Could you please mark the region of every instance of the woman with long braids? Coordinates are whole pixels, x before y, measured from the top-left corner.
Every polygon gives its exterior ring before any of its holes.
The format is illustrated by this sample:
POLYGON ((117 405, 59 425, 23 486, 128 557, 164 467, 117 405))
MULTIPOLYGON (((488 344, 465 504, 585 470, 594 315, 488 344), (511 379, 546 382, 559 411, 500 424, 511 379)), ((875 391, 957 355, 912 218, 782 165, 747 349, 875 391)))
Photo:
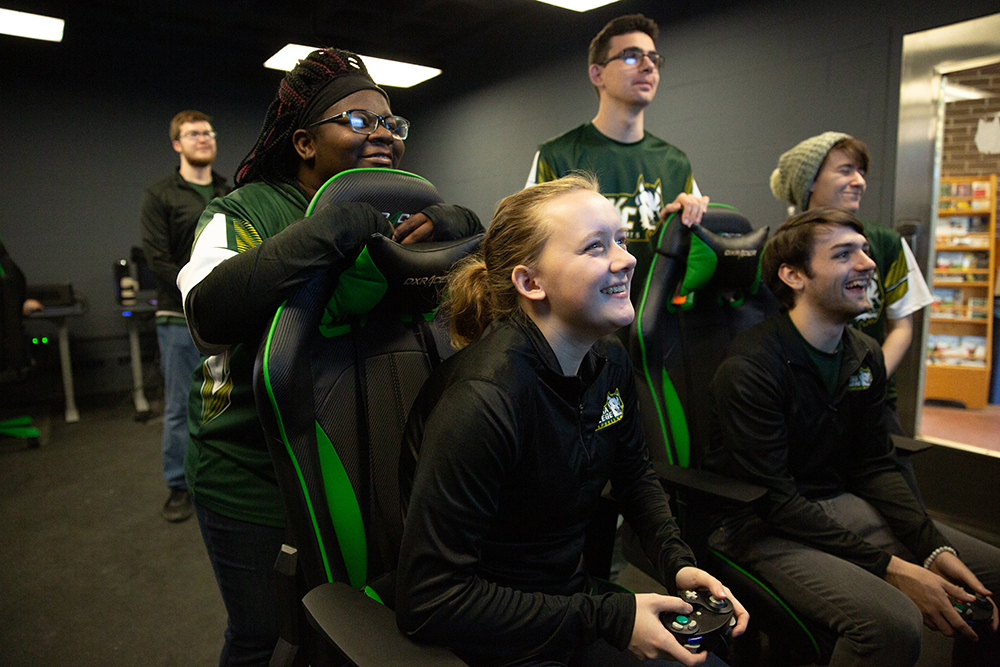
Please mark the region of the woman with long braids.
POLYGON ((690 653, 667 631, 657 615, 662 612, 689 613, 693 610, 681 597, 594 590, 582 567, 583 536, 607 482, 665 585, 673 590, 704 588, 719 598, 730 597, 736 612, 735 636, 745 631, 749 615, 718 580, 698 568, 671 515, 664 492, 648 460, 639 422, 635 383, 627 353, 612 333, 635 317, 629 294, 635 259, 625 248, 626 228, 593 179, 571 176, 529 187, 501 201, 479 251, 450 275, 446 307, 451 309, 452 344, 465 347, 432 372, 410 411, 401 456, 401 497, 409 500, 396 583, 396 616, 400 628, 419 640, 448 645, 471 666, 637 666, 640 657, 675 660, 687 665, 721 663, 705 652, 690 653))
POLYGON ((365 239, 377 231, 402 243, 460 238, 482 229, 474 213, 458 206, 436 205, 414 215, 393 229, 382 214, 368 204, 342 203, 327 206, 307 218, 304 213, 311 198, 330 177, 350 168, 399 166, 410 122, 391 113, 388 95, 372 81, 360 57, 350 52, 329 48, 312 52, 284 77, 266 116, 258 141, 239 167, 235 179, 237 190, 210 203, 199 223, 191 259, 177 277, 191 334, 205 357, 193 379, 189 421, 191 436, 185 463, 187 482, 204 540, 229 617, 219 665, 267 665, 278 638, 273 566, 285 535, 282 502, 254 402, 252 380, 254 359, 264 327, 279 305, 318 272, 341 272, 353 262, 365 239))

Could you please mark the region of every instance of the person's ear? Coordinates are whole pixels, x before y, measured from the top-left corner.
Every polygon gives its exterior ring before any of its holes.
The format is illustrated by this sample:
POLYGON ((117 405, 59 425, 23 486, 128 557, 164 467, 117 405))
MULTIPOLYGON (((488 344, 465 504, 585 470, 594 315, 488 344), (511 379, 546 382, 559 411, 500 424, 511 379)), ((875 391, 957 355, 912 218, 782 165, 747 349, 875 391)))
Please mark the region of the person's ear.
POLYGON ((805 274, 800 268, 794 267, 788 264, 782 264, 778 270, 778 275, 779 279, 795 291, 799 291, 804 288, 805 280, 805 274))
POLYGON ((293 133, 292 140, 293 146, 296 152, 302 160, 308 160, 314 158, 316 153, 315 146, 315 142, 313 136, 307 131, 303 129, 298 129, 293 133))
POLYGON ((588 69, 589 78, 592 84, 600 89, 603 85, 602 72, 601 65, 595 64, 590 65, 588 69))
POLYGON ((534 301, 540 301, 546 298, 545 291, 538 282, 534 271, 525 265, 517 265, 512 271, 511 279, 518 293, 528 299, 534 301))
POLYGON ((179 139, 175 139, 177 140, 172 140, 172 146, 176 153, 182 153, 181 143, 179 139))

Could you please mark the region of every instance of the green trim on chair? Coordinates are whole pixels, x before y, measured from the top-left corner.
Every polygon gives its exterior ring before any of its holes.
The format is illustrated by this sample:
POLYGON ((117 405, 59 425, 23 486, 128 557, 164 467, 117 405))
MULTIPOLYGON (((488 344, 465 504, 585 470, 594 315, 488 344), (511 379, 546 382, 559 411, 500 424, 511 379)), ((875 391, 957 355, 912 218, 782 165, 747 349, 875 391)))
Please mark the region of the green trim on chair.
POLYGON ((304 491, 303 495, 313 528, 316 533, 321 558, 328 581, 333 581, 326 550, 318 529, 315 512, 310 496, 307 492, 301 469, 289 442, 278 405, 274 395, 270 374, 270 351, 276 326, 287 303, 287 300, 280 305, 268 331, 265 346, 263 373, 268 395, 282 441, 287 451, 296 473, 298 480, 304 491))
POLYGON ((676 455, 678 465, 687 468, 690 462, 690 435, 685 414, 678 395, 666 369, 662 370, 662 384, 664 401, 668 417, 668 422, 673 440, 673 450, 676 455))
POLYGON ((692 234, 690 247, 685 272, 680 288, 680 293, 684 295, 694 292, 707 284, 715 272, 718 262, 718 258, 715 252, 701 238, 692 234))
POLYGON ((381 598, 376 591, 366 584, 362 589, 363 593, 380 604, 384 606, 384 602, 381 598))
POLYGON ((367 247, 364 247, 350 267, 339 276, 336 288, 325 308, 322 325, 329 327, 331 322, 341 323, 343 317, 367 313, 381 300, 388 288, 388 282, 371 257, 367 247))
MULTIPOLYGON (((331 441, 317 421, 316 426, 317 449, 329 512, 352 587, 361 590, 367 578, 367 549, 364 525, 357 499, 347 473, 331 441)), ((318 530, 317 538, 321 540, 318 530)))
MULTIPOLYGON (((657 397, 654 384, 649 372, 645 342, 645 338, 642 330, 642 315, 645 305, 645 294, 640 304, 639 313, 635 316, 638 320, 638 338, 642 367, 643 376, 653 398, 653 403, 656 409, 657 417, 660 428, 664 441, 664 446, 667 457, 668 464, 673 465, 674 459, 670 445, 671 440, 667 428, 667 424, 664 419, 663 410, 657 397)), ((653 263, 657 260, 654 256, 653 263)), ((652 274, 652 264, 650 272, 652 274)))
POLYGON ((759 586, 779 604, 787 613, 792 620, 799 626, 811 643, 817 659, 821 658, 821 652, 818 644, 810 631, 791 608, 773 591, 765 584, 756 577, 715 549, 710 549, 711 553, 718 558, 753 581, 759 586))

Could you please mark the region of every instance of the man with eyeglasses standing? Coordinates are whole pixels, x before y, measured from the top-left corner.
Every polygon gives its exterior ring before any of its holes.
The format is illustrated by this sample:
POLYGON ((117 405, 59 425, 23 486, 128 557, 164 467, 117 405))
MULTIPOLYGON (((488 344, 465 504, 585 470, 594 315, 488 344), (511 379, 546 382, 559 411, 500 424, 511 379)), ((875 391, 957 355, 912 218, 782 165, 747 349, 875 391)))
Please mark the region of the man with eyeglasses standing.
POLYGON ((684 224, 699 222, 710 201, 698 191, 688 157, 679 149, 644 130, 644 110, 655 98, 663 57, 654 51, 659 28, 654 21, 640 14, 621 16, 609 22, 591 42, 589 50, 589 77, 599 97, 599 109, 593 120, 542 144, 535 156, 526 186, 556 179, 575 170, 586 170, 597 174, 602 192, 615 206, 628 226, 629 251, 637 258, 633 281, 632 301, 637 302, 654 252, 649 243, 660 221, 672 212, 681 211, 684 224))
POLYGON ((161 513, 168 522, 180 522, 192 517, 193 510, 184 475, 184 459, 189 437, 187 418, 191 376, 201 358, 185 322, 180 292, 176 285, 177 272, 189 261, 197 221, 210 200, 228 193, 231 189, 223 176, 211 170, 217 153, 216 134, 207 115, 198 111, 186 110, 177 114, 170 123, 170 136, 173 148, 180 156, 180 166, 170 175, 148 188, 144 193, 141 208, 141 224, 145 257, 157 280, 157 332, 164 383, 163 474, 169 488, 169 495, 161 513))

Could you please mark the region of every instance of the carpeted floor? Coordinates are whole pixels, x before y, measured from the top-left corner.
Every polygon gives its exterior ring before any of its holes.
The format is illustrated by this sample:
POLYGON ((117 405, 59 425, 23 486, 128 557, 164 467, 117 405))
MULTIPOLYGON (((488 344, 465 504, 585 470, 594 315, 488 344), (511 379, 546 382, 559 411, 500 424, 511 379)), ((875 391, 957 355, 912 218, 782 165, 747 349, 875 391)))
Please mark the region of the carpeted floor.
POLYGON ((7 667, 88 666, 168 667, 218 664, 226 615, 194 517, 182 524, 168 524, 159 514, 167 493, 161 474, 160 441, 162 420, 136 423, 128 396, 84 400, 80 405, 81 422, 66 425, 59 409, 40 408, 33 414, 42 429, 42 448, 33 450, 14 440, 0 440, 0 524, 3 538, 0 550, 0 664, 7 667))

